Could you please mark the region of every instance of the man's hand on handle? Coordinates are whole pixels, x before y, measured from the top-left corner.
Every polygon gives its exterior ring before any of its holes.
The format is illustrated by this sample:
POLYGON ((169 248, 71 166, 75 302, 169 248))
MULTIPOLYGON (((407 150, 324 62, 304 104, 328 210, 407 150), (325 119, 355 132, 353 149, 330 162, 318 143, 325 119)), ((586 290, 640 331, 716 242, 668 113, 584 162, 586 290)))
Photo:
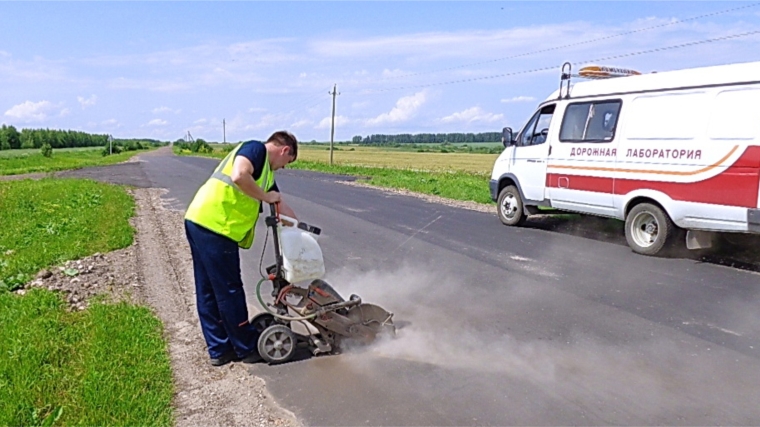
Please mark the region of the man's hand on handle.
POLYGON ((268 191, 265 195, 264 201, 269 204, 273 204, 280 203, 281 201, 281 196, 279 192, 272 191, 268 191))

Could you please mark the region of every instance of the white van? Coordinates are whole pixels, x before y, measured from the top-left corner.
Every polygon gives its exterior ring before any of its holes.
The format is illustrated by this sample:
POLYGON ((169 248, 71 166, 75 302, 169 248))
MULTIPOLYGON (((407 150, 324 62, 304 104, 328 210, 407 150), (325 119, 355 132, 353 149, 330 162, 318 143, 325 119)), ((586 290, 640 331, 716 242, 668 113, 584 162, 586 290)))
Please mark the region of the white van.
MULTIPOLYGON (((529 215, 541 212, 540 207, 597 215, 625 220, 626 241, 635 252, 654 256, 683 229, 689 249, 711 247, 714 232, 760 233, 760 62, 747 63, 583 81, 572 85, 569 64, 565 64, 559 89, 543 102, 519 132, 504 127, 503 138, 505 149, 494 164, 490 185, 492 199, 497 202, 499 219, 506 225, 520 225, 529 215)), ((597 77, 604 77, 604 68, 595 67, 597 77)))

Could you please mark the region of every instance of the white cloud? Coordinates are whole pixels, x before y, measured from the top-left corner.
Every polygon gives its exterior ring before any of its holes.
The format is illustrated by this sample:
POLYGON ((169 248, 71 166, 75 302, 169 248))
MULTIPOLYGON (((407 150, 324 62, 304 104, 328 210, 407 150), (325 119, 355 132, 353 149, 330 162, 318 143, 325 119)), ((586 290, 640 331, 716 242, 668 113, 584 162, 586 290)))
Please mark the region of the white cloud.
POLYGON ((48 101, 44 100, 39 102, 26 101, 23 103, 14 106, 5 112, 6 116, 19 120, 27 122, 37 122, 45 120, 48 116, 48 112, 49 112, 56 107, 48 101))
MULTIPOLYGON (((569 37, 577 37, 588 33, 592 24, 585 22, 573 22, 551 25, 523 27, 492 31, 486 30, 469 30, 442 32, 414 33, 380 37, 319 40, 313 42, 312 47, 315 53, 322 56, 375 57, 392 57, 402 55, 416 55, 422 57, 469 57, 480 56, 493 57, 494 52, 518 50, 535 50, 543 47, 534 44, 547 42, 556 45, 556 40, 562 40, 569 37)), ((391 74, 400 73, 400 70, 383 70, 391 74)), ((609 31, 616 31, 610 27, 609 31)))
POLYGON ((178 114, 181 112, 181 109, 176 109, 176 110, 165 106, 161 106, 161 107, 154 108, 152 111, 153 114, 167 113, 171 113, 178 114))
POLYGON ((407 72, 403 72, 402 70, 398 69, 391 70, 387 69, 383 69, 382 74, 383 78, 388 78, 401 76, 406 74, 410 74, 407 72))
POLYGON ((83 109, 96 104, 97 100, 97 96, 92 94, 89 98, 85 98, 81 96, 78 96, 77 99, 83 109))
MULTIPOLYGON (((752 31, 756 29, 746 20, 718 25, 714 22, 693 22, 688 24, 668 25, 674 19, 669 17, 640 19, 611 23, 602 23, 589 20, 534 25, 530 23, 496 30, 475 30, 471 29, 395 34, 390 36, 356 37, 341 36, 312 40, 310 47, 315 55, 323 58, 344 57, 357 64, 364 59, 380 58, 402 64, 413 73, 436 71, 468 70, 498 74, 494 66, 499 66, 501 72, 522 70, 551 65, 560 66, 564 60, 578 61, 655 48, 752 31), (434 59, 441 59, 454 66, 432 65, 434 59), (644 29, 634 37, 620 34, 644 29)), ((656 65, 667 59, 671 64, 673 57, 693 58, 695 52, 700 50, 700 63, 708 62, 706 58, 723 63, 727 60, 711 58, 713 52, 720 52, 732 44, 736 51, 728 61, 757 51, 758 37, 743 37, 734 40, 697 46, 678 50, 623 60, 629 64, 641 64, 651 57, 656 65)), ((391 77, 396 70, 384 70, 391 77)))
POLYGON ((59 116, 61 117, 65 117, 69 115, 71 113, 69 108, 64 108, 60 111, 59 116))
POLYGON ((535 97, 529 96, 514 96, 516 97, 501 99, 502 104, 503 103, 528 102, 535 101, 536 99, 535 97))
POLYGON ((204 118, 203 118, 196 120, 192 123, 197 124, 204 124, 208 122, 208 120, 204 118))
POLYGON ((390 112, 381 114, 376 117, 366 121, 366 125, 378 125, 403 122, 408 120, 415 116, 420 107, 426 102, 427 95, 424 90, 413 95, 400 98, 397 102, 395 106, 390 112))
MULTIPOLYGON (((263 39, 228 45, 214 43, 183 47, 179 49, 136 54, 113 55, 89 58, 78 61, 83 65, 93 68, 102 69, 112 68, 116 70, 139 66, 142 72, 139 77, 115 77, 108 80, 108 86, 115 89, 135 89, 165 92, 178 92, 197 89, 201 87, 257 87, 270 81, 264 76, 268 70, 278 66, 282 63, 292 63, 303 59, 300 53, 290 52, 290 44, 294 41, 289 39, 263 39)), ((109 75, 117 74, 108 70, 109 75)))
MULTIPOLYGON (((161 92, 178 92, 188 90, 193 88, 194 84, 177 81, 167 78, 167 80, 151 80, 129 79, 121 77, 113 80, 108 83, 109 88, 124 90, 145 90, 161 92)), ((194 82, 199 85, 201 82, 194 82)))
POLYGON ((248 109, 248 112, 253 113, 259 113, 266 112, 267 110, 266 108, 260 107, 252 107, 248 109))
POLYGON ((109 119, 102 122, 101 123, 102 126, 110 127, 119 126, 118 120, 114 119, 109 119))
POLYGON ((147 125, 150 126, 163 126, 168 124, 169 123, 165 120, 161 119, 154 119, 150 121, 149 121, 147 125))
MULTIPOLYGON (((328 116, 323 118, 315 128, 316 129, 330 129, 332 125, 332 116, 328 116)), ((335 116, 335 127, 337 128, 341 126, 349 124, 352 121, 348 117, 339 115, 335 116)))
POLYGON ((228 129, 235 130, 241 129, 245 131, 257 130, 278 127, 281 119, 279 116, 272 114, 265 114, 255 123, 251 124, 244 118, 240 116, 237 116, 227 123, 228 129))
POLYGON ((481 108, 476 106, 467 109, 442 118, 440 121, 444 123, 454 123, 458 122, 462 123, 487 122, 487 123, 501 121, 503 118, 503 114, 497 114, 485 112, 481 108))
POLYGON ((311 120, 302 119, 295 122, 290 125, 291 128, 299 128, 307 126, 313 123, 311 120))

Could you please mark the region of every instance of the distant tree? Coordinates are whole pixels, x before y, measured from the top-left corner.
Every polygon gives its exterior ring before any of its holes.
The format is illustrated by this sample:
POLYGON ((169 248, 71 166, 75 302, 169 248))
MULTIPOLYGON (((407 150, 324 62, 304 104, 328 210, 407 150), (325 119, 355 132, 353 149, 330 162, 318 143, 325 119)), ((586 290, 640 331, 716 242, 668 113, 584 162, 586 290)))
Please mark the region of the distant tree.
POLYGON ((44 157, 50 158, 52 155, 53 147, 47 142, 41 146, 41 152, 44 157))
POLYGON ((7 135, 8 141, 10 145, 11 149, 19 149, 21 145, 20 138, 20 134, 14 126, 11 125, 6 128, 4 133, 7 135))
POLYGON ((34 139, 33 134, 30 130, 26 129, 22 129, 22 131, 20 135, 21 147, 19 148, 26 149, 34 148, 34 139))

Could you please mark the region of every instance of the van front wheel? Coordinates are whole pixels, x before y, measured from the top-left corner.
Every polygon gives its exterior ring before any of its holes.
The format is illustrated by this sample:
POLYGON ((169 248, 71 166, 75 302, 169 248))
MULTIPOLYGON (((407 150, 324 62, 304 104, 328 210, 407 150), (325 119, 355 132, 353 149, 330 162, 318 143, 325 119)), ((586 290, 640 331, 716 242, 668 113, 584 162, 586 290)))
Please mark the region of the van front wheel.
POLYGON ((498 203, 498 215, 501 222, 506 225, 513 226, 522 224, 526 218, 523 207, 523 202, 521 198, 520 193, 516 186, 510 185, 501 190, 497 201, 498 203))
POLYGON ((633 251, 640 254, 652 256, 657 255, 666 245, 670 241, 675 229, 674 225, 669 217, 662 209, 655 205, 647 203, 641 203, 632 208, 626 219, 625 228, 627 242, 633 251))

